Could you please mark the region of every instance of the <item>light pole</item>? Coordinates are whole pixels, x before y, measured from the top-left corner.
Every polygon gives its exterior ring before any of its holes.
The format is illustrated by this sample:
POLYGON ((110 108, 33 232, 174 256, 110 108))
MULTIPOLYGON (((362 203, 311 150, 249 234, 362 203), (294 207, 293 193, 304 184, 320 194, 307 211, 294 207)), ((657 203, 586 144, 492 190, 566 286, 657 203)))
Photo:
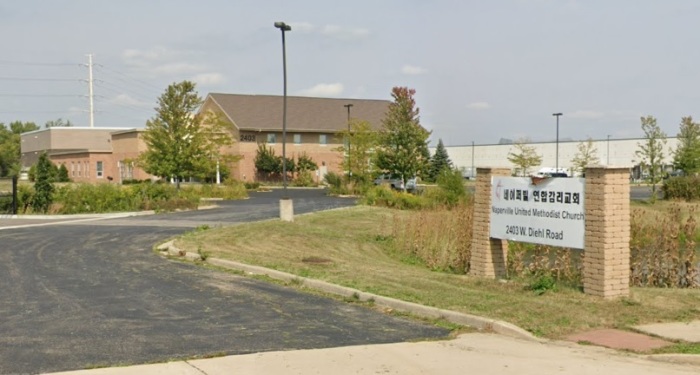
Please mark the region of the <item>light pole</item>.
POLYGON ((281 30, 282 38, 283 75, 283 118, 282 149, 283 185, 283 196, 280 205, 280 216, 283 221, 293 221, 293 209, 292 202, 287 193, 286 152, 286 123, 287 101, 287 82, 286 59, 286 54, 285 31, 291 31, 291 27, 284 22, 275 22, 273 26, 281 30))
POLYGON ((556 173, 559 173, 558 163, 559 147, 559 117, 563 115, 563 113, 553 113, 552 115, 556 117, 556 162, 555 169, 556 173))
POLYGON ((350 113, 351 109, 353 106, 353 104, 345 104, 344 107, 347 108, 347 121, 348 133, 347 144, 348 166, 348 177, 352 176, 351 162, 350 149, 350 131, 351 133, 350 124, 350 118, 351 120, 350 113))
POLYGON ((606 165, 609 165, 610 147, 610 135, 607 135, 607 161, 606 165))

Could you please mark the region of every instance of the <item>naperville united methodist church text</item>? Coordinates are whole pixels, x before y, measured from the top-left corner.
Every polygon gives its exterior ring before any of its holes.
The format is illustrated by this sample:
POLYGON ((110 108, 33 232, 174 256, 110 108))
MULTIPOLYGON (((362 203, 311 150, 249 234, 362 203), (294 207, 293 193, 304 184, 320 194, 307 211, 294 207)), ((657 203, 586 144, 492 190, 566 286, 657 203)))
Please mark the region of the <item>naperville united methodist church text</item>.
POLYGON ((492 177, 492 203, 490 217, 490 236, 494 238, 582 249, 584 245, 585 222, 584 205, 584 178, 553 178, 540 181, 535 186, 531 178, 507 177, 492 177))

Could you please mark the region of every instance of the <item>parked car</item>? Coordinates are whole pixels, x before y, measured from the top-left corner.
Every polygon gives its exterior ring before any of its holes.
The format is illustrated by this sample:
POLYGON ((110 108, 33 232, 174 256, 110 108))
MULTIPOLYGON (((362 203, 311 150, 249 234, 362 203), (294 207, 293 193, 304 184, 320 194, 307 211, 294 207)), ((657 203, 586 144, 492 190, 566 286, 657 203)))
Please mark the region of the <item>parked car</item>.
POLYGON ((393 178, 387 175, 379 175, 374 181, 374 185, 389 185, 392 189, 402 191, 415 191, 417 187, 417 178, 413 178, 407 179, 404 184, 403 179, 399 178, 393 178))

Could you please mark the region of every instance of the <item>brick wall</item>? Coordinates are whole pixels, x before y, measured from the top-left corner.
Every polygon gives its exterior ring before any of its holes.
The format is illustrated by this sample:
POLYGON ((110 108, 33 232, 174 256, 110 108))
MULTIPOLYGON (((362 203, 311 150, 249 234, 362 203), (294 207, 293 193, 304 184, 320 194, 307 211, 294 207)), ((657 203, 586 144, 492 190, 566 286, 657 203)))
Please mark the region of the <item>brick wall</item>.
POLYGON ((630 236, 630 227, 629 168, 602 167, 586 168, 585 206, 586 223, 583 284, 585 293, 606 298, 615 298, 629 295, 630 254, 629 248, 630 236))
POLYGON ((502 278, 506 277, 507 242, 505 240, 490 238, 491 187, 491 176, 510 176, 511 170, 507 168, 477 168, 477 176, 475 190, 474 217, 471 252, 471 269, 470 273, 475 276, 493 278, 502 278))

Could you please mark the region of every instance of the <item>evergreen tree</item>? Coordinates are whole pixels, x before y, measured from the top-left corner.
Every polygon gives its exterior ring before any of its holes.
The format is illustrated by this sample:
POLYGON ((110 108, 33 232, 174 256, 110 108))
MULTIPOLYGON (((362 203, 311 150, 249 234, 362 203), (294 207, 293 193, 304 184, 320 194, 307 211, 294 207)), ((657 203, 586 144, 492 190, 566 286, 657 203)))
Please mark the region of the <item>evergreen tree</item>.
POLYGON ((35 185, 34 183, 35 194, 32 202, 32 206, 35 212, 47 212, 52 202, 54 189, 54 168, 53 164, 49 159, 45 152, 40 155, 36 167, 35 185))
POLYGON ((429 177, 431 181, 435 181, 441 172, 446 169, 452 169, 452 163, 441 139, 439 139, 435 152, 431 159, 429 177))
POLYGON ((383 121, 383 128, 379 136, 379 145, 376 155, 376 166, 385 173, 404 180, 428 172, 429 165, 428 138, 431 133, 421 126, 419 120, 419 110, 415 105, 415 101, 413 97, 415 90, 404 87, 394 87, 392 91, 394 102, 390 104, 386 115, 383 121))

